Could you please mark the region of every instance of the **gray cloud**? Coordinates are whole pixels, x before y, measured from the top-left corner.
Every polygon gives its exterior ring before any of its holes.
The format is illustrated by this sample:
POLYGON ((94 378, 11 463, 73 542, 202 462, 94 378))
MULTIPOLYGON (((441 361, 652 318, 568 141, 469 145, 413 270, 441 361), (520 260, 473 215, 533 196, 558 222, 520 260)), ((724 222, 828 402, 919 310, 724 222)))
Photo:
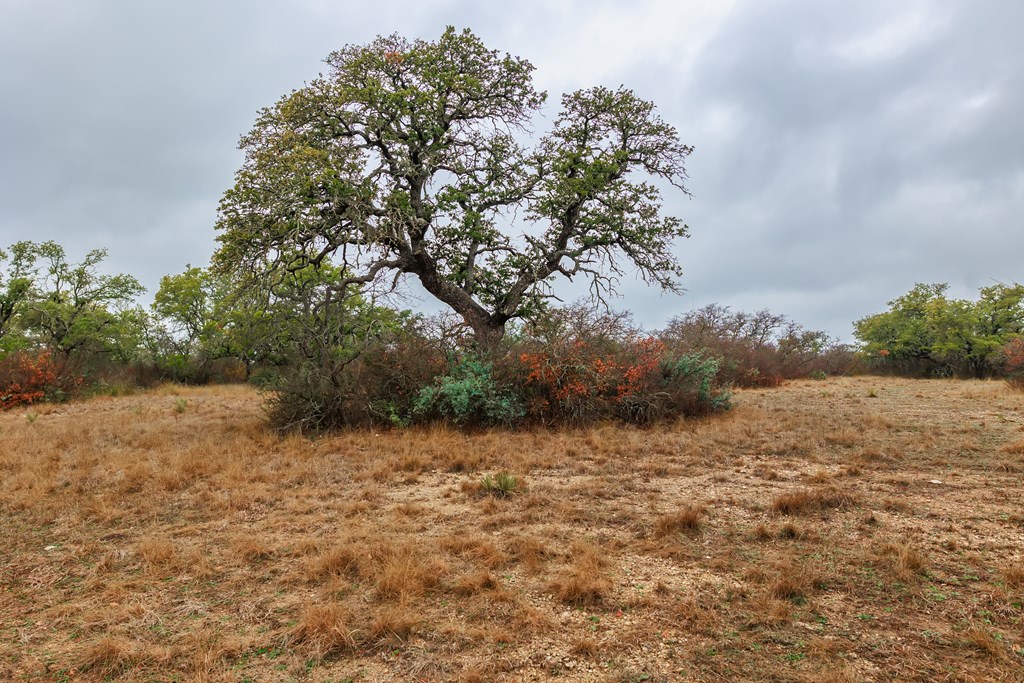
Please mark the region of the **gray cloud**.
POLYGON ((690 163, 694 200, 671 195, 666 204, 692 226, 692 238, 679 244, 688 295, 664 298, 628 280, 620 304, 651 326, 674 314, 714 301, 740 308, 770 307, 804 323, 848 338, 852 320, 878 310, 917 281, 947 281, 961 297, 994 280, 1023 280, 1024 138, 1017 129, 1024 118, 1024 51, 1014 33, 1024 20, 1024 7, 1016 3, 908 2, 817 3, 811 0, 724 2, 527 2, 515 7, 466 2, 380 2, 356 7, 348 3, 190 2, 149 4, 94 0, 45 0, 32 3, 0 2, 0 245, 20 239, 57 239, 77 255, 98 245, 110 248, 109 268, 138 274, 152 291, 161 275, 207 261, 213 249, 216 204, 241 159, 234 145, 261 108, 316 75, 327 52, 386 32, 433 38, 448 24, 472 27, 489 45, 528 57, 536 66, 538 82, 553 94, 595 84, 626 84, 657 103, 661 112, 697 150, 690 163))

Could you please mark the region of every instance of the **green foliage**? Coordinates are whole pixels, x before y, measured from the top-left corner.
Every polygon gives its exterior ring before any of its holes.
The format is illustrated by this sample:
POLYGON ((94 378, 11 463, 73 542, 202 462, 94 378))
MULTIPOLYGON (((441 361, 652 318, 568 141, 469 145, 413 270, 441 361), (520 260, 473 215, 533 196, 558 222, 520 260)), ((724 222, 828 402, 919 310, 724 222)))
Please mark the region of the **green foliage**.
POLYGON ((212 279, 205 269, 188 266, 183 273, 176 275, 167 275, 162 278, 152 306, 154 313, 171 327, 172 333, 170 337, 179 357, 177 361, 182 367, 187 366, 197 345, 212 332, 213 324, 214 296, 212 290, 212 279))
POLYGON ((132 345, 123 343, 123 336, 137 334, 138 313, 133 306, 134 298, 145 291, 139 282, 130 275, 107 275, 100 272, 100 265, 107 255, 106 249, 91 250, 79 264, 68 263, 64 248, 52 241, 37 245, 37 253, 45 268, 42 281, 37 284, 37 292, 23 314, 22 327, 34 341, 66 357, 75 355, 123 351, 132 345))
MULTIPOLYGON (((62 246, 52 242, 36 243, 24 241, 13 245, 8 251, 0 250, 0 359, 46 358, 51 378, 43 400, 60 400, 89 391, 105 369, 113 365, 125 366, 138 360, 141 345, 145 335, 145 314, 133 301, 143 290, 139 282, 129 275, 107 275, 100 270, 107 253, 103 250, 90 251, 80 263, 70 263, 62 246)), ((21 383, 9 377, 0 381, 12 385, 21 383)), ((0 393, 10 392, 11 386, 0 386, 0 393)))
POLYGON ((506 471, 500 471, 496 475, 486 474, 483 476, 480 483, 481 489, 484 493, 497 497, 507 497, 513 495, 519 491, 520 487, 520 482, 515 476, 506 471))
POLYGON ((423 387, 412 406, 413 414, 422 419, 443 418, 461 426, 510 426, 519 422, 526 414, 519 399, 512 392, 502 389, 492 376, 493 365, 470 355, 466 355, 453 364, 447 374, 438 378, 433 385, 423 387))
POLYGON ((35 264, 38 254, 38 246, 30 242, 22 241, 11 246, 9 252, 0 248, 0 358, 6 352, 20 346, 15 334, 20 315, 31 298, 36 272, 35 264))
POLYGON ((1024 332, 1024 285, 995 285, 979 289, 979 298, 975 301, 947 298, 947 284, 917 284, 910 292, 890 302, 888 311, 855 322, 855 335, 862 344, 861 352, 877 367, 898 372, 939 376, 956 374, 983 377, 999 372, 1003 349, 1007 343, 1024 332))
POLYGON ((731 392, 727 389, 717 388, 716 382, 720 364, 718 359, 705 357, 700 353, 688 353, 677 358, 663 360, 664 386, 682 394, 692 394, 695 407, 700 407, 700 412, 713 412, 731 408, 731 392))
POLYGON ((610 291, 625 268, 634 269, 649 282, 674 290, 680 269, 670 245, 688 231, 677 217, 663 215, 657 179, 686 193, 684 161, 692 151, 655 112, 654 106, 627 89, 592 88, 565 95, 551 131, 528 148, 524 135, 547 96, 533 86, 533 66, 526 60, 488 49, 476 35, 449 27, 436 41, 410 40, 394 35, 335 51, 326 60, 330 71, 260 112, 255 128, 241 140, 247 158, 219 206, 220 247, 213 260, 219 273, 261 272, 266 266, 292 268, 333 256, 351 284, 370 284, 383 277, 414 276, 431 295, 460 315, 473 330, 478 343, 488 347, 502 337, 508 320, 535 316, 551 298, 550 282, 560 276, 589 278, 598 297, 610 291), (521 216, 525 224, 517 236, 502 229, 510 216, 521 216))

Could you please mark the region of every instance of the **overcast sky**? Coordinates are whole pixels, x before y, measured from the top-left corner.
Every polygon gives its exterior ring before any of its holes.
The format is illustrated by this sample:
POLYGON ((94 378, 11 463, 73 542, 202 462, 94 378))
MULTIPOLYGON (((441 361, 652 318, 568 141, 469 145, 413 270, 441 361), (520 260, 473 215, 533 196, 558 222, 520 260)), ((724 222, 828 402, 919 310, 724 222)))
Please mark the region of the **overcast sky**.
POLYGON ((536 66, 536 80, 555 103, 562 92, 595 85, 627 85, 655 104, 695 150, 688 165, 693 200, 671 195, 666 208, 690 225, 692 237, 677 245, 687 294, 666 297, 627 281, 619 305, 634 311, 639 322, 655 328, 671 316, 715 301, 742 310, 770 309, 848 340, 853 320, 878 311, 917 282, 948 282, 958 297, 995 282, 1024 281, 1024 3, 1015 0, 839 3, 816 0, 681 1, 400 2, 167 0, 160 2, 81 0, 0 0, 0 247, 22 239, 60 241, 76 261, 90 248, 109 248, 108 270, 135 274, 153 293, 161 275, 207 263, 214 248, 216 207, 241 160, 237 139, 252 126, 257 111, 318 74, 329 51, 391 33, 436 40, 447 24, 473 29, 489 46, 527 58, 536 66))

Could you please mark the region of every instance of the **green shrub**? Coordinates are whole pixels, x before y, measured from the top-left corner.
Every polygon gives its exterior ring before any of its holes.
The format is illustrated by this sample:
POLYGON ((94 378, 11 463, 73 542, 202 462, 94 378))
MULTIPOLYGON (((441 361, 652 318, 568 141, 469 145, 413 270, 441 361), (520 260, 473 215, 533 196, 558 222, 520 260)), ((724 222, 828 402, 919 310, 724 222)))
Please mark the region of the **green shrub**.
POLYGON ((493 426, 513 426, 519 423, 526 414, 521 402, 513 392, 500 386, 494 379, 492 373, 493 365, 468 354, 451 365, 448 373, 435 379, 434 384, 422 388, 412 405, 413 415, 418 419, 427 421, 440 418, 464 427, 493 426))
POLYGON ((674 360, 667 360, 663 363, 666 385, 675 395, 677 400, 685 398, 686 402, 692 406, 692 410, 684 414, 695 414, 727 410, 731 405, 731 391, 717 386, 717 377, 720 365, 718 359, 705 357, 699 353, 690 353, 681 356, 674 360))
POLYGON ((630 392, 620 397, 618 404, 618 413, 621 418, 634 424, 645 424, 657 421, 689 416, 697 416, 727 410, 731 407, 731 390, 719 384, 719 359, 705 357, 697 352, 673 357, 669 355, 662 357, 658 366, 650 371, 645 379, 630 392))

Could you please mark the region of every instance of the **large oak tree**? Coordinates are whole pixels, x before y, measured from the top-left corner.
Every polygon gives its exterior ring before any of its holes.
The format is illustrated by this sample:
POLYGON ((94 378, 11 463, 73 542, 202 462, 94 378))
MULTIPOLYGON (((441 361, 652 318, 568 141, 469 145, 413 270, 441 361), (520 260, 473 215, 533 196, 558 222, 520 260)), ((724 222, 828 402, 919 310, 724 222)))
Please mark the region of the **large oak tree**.
POLYGON ((347 274, 331 295, 345 297, 347 288, 412 275, 428 292, 461 315, 484 347, 501 339, 508 320, 532 315, 553 295, 551 285, 557 276, 586 278, 597 298, 614 291, 619 276, 632 269, 652 284, 675 291, 681 270, 670 248, 688 229, 677 217, 664 215, 658 181, 686 193, 684 162, 693 149, 681 143, 675 129, 656 114, 654 106, 627 89, 596 87, 564 95, 550 131, 536 138, 531 131, 547 95, 534 89, 530 62, 486 48, 473 33, 450 28, 435 42, 382 36, 367 45, 349 46, 328 56, 329 71, 261 112, 253 130, 240 141, 247 158, 221 203, 218 225, 220 245, 213 264, 222 271, 259 271, 263 264, 296 268, 330 260, 347 274))

